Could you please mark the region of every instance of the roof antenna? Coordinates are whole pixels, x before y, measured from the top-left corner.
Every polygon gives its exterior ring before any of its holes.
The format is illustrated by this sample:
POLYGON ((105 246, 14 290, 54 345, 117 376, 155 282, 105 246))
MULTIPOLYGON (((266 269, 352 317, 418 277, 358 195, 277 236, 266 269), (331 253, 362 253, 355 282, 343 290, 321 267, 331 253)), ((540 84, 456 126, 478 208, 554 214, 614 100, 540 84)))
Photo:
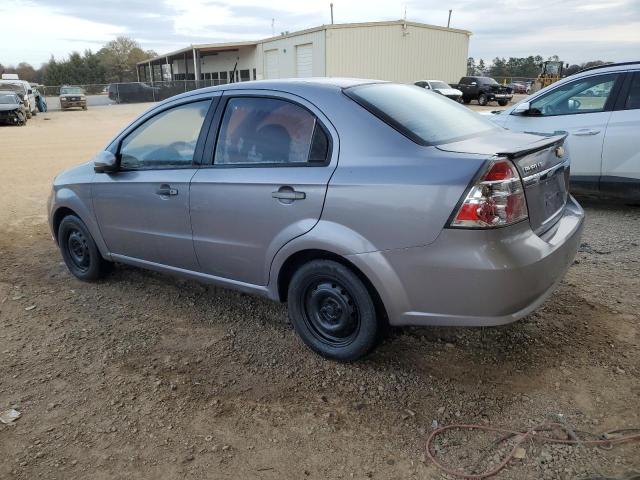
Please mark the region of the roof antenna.
POLYGON ((452 13, 452 9, 450 9, 449 12, 447 26, 447 28, 450 28, 450 22, 452 13))
POLYGON ((272 36, 275 36, 275 27, 274 29, 275 20, 273 17, 271 20, 271 26, 272 36))
POLYGON ((333 6, 333 3, 330 3, 331 20, 331 24, 334 24, 333 6))

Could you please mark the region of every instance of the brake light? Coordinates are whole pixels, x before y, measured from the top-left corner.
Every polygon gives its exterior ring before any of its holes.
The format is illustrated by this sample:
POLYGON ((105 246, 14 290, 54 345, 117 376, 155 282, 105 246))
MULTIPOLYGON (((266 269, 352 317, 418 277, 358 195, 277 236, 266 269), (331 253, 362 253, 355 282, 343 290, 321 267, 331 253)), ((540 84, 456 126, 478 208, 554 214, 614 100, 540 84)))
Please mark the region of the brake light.
POLYGON ((473 228, 488 228, 506 226, 520 221, 527 218, 528 214, 523 186, 518 172, 512 162, 506 159, 494 159, 485 173, 469 191, 452 222, 450 227, 473 228))

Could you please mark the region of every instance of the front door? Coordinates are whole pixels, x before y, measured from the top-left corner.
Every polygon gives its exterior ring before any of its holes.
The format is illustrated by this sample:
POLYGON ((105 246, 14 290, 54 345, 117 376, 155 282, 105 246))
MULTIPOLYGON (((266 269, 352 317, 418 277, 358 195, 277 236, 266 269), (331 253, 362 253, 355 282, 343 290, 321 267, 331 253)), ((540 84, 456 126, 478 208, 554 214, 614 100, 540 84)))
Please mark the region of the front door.
POLYGON ((191 183, 191 216, 195 250, 203 273, 254 285, 267 285, 271 262, 277 251, 290 240, 307 232, 317 223, 321 215, 328 182, 337 163, 337 135, 327 128, 328 122, 318 119, 321 114, 298 98, 284 94, 269 97, 238 93, 228 98, 222 116, 212 165, 197 172, 191 183))
POLYGON ((571 160, 571 172, 572 180, 597 183, 600 176, 603 144, 607 124, 613 107, 615 86, 620 79, 620 74, 602 74, 582 78, 573 82, 569 82, 548 91, 530 102, 530 111, 536 115, 524 115, 510 114, 504 126, 509 129, 522 132, 552 134, 562 132, 570 133, 566 143, 571 160))
POLYGON ((172 107, 161 112, 147 120, 132 131, 122 140, 119 148, 120 170, 114 173, 97 174, 92 185, 93 203, 100 230, 110 252, 116 256, 167 266, 197 271, 198 267, 193 247, 189 211, 189 183, 197 170, 194 157, 205 118, 212 100, 202 100, 172 107))

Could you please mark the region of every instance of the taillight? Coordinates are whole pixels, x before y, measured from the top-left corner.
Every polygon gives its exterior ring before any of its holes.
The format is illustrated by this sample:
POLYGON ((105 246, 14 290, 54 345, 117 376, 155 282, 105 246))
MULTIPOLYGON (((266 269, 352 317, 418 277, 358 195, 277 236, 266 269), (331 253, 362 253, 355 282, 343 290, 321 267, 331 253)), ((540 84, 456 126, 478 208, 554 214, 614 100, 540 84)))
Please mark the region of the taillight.
POLYGON ((518 172, 511 161, 499 158, 492 160, 487 170, 469 191, 452 222, 450 227, 485 228, 499 227, 512 224, 527 218, 528 214, 523 186, 518 172))

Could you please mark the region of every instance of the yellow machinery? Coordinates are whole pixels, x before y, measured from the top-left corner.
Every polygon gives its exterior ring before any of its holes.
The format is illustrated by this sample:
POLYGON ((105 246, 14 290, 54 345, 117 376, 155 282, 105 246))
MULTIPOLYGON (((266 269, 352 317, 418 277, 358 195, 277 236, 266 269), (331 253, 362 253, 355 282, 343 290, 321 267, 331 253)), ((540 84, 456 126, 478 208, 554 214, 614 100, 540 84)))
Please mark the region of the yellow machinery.
POLYGON ((537 91, 561 79, 564 65, 562 61, 546 61, 541 64, 541 72, 533 83, 532 88, 532 92, 537 91))

